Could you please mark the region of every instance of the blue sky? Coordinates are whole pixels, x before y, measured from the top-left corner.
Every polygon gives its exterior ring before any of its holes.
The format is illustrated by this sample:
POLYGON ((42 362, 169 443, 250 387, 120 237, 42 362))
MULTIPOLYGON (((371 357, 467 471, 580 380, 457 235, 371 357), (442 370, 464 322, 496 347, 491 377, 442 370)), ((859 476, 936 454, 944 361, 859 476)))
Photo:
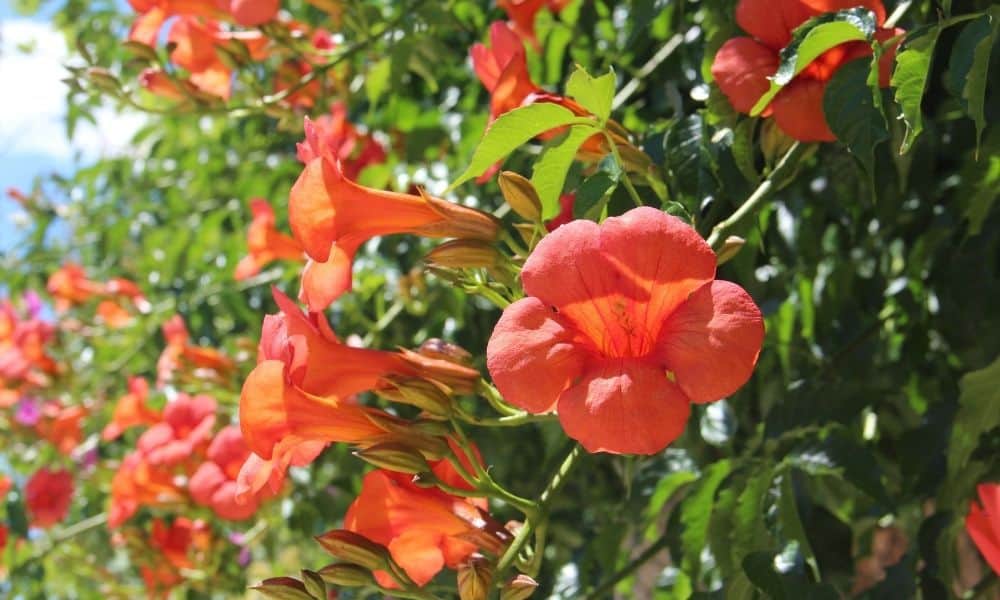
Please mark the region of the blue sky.
POLYGON ((53 30, 44 16, 26 17, 16 14, 6 0, 0 0, 0 91, 0 185, 0 253, 15 247, 22 235, 14 223, 20 210, 18 205, 6 197, 6 190, 12 186, 28 192, 36 178, 54 173, 71 174, 79 156, 87 163, 105 154, 121 151, 141 121, 141 116, 133 114, 122 115, 110 108, 97 115, 98 126, 83 126, 71 140, 66 139, 63 118, 65 111, 65 88, 60 80, 66 75, 62 66, 70 58, 61 34, 53 30), (22 52, 19 46, 27 43, 35 48, 29 53, 22 52))

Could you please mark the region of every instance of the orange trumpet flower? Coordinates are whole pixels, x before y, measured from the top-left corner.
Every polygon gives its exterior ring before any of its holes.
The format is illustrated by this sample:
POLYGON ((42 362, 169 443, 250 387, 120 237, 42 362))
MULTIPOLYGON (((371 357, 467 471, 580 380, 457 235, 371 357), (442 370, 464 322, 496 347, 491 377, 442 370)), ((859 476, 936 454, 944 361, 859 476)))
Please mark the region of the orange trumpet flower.
POLYGON ((359 185, 346 177, 334 148, 329 147, 315 130, 312 122, 306 120, 307 139, 314 157, 306 165, 290 192, 289 219, 293 233, 311 259, 303 272, 301 298, 313 312, 323 309, 351 287, 351 267, 356 250, 368 239, 383 235, 405 233, 437 238, 468 238, 493 241, 500 234, 497 219, 483 212, 422 194, 416 195, 377 190, 359 185))
POLYGON ((266 265, 276 260, 303 260, 303 248, 289 235, 282 233, 276 228, 274 211, 268 203, 263 198, 255 198, 250 201, 251 210, 253 218, 247 232, 247 242, 249 254, 238 263, 235 273, 235 280, 242 280, 256 275, 266 265))

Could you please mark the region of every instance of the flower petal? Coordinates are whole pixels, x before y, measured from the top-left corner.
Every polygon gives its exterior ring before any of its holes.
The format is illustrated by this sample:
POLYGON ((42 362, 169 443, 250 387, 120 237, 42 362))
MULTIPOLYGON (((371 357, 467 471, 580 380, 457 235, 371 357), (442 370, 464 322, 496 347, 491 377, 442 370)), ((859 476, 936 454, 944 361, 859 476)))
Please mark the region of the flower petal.
POLYGON ((663 328, 657 353, 676 377, 676 382, 692 402, 700 403, 718 400, 734 392, 748 380, 756 363, 764 336, 763 318, 758 307, 744 289, 733 283, 716 280, 698 290, 670 316, 663 328))
POLYGON ((828 127, 823 109, 823 99, 826 83, 820 81, 800 77, 795 79, 779 92, 771 104, 774 119, 780 129, 792 138, 802 141, 834 141, 836 137, 828 127))
POLYGON ((534 414, 552 411, 559 396, 581 373, 586 355, 574 345, 573 339, 575 335, 561 318, 536 298, 529 297, 517 301, 505 309, 490 338, 487 349, 487 366, 496 386, 508 402, 534 414))
POLYGON ((809 18, 821 12, 811 8, 799 0, 740 0, 735 12, 737 22, 742 29, 757 38, 767 46, 775 50, 785 47, 791 41, 791 32, 809 18))
POLYGON ((683 432, 690 412, 690 404, 680 389, 667 378, 665 372, 653 365, 639 360, 608 360, 600 363, 587 372, 581 382, 568 389, 560 396, 558 407, 560 421, 567 435, 577 440, 590 452, 606 452, 620 454, 653 454, 662 450, 683 432))
POLYGON ((1000 540, 995 535, 990 520, 1000 518, 995 514, 991 515, 982 509, 974 500, 970 505, 970 509, 965 521, 967 532, 987 562, 996 573, 1000 573, 1000 540))
POLYGON ((306 304, 311 312, 318 312, 323 310, 340 296, 352 288, 352 268, 354 252, 347 252, 337 244, 334 244, 326 261, 320 262, 309 260, 303 270, 301 278, 301 286, 299 294, 299 300, 306 304))
POLYGON ((716 55, 711 68, 712 75, 721 90, 729 100, 735 110, 748 115, 754 105, 770 87, 768 77, 774 75, 778 68, 779 58, 776 51, 746 37, 736 37, 725 42, 716 55))
POLYGON ((663 320, 696 289, 714 277, 716 258, 707 243, 689 226, 679 219, 649 206, 631 210, 619 217, 608 218, 601 226, 589 221, 579 220, 561 226, 543 239, 526 262, 522 275, 525 292, 557 310, 605 356, 641 356, 652 351, 663 320))

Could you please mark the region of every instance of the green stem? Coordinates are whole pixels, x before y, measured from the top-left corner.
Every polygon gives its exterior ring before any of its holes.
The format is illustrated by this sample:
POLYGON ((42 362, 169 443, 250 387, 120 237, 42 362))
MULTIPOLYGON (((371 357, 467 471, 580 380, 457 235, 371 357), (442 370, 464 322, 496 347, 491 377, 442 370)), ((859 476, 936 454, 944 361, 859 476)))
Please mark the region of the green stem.
POLYGON ((669 540, 667 536, 663 536, 651 545, 638 556, 625 566, 613 574, 613 575, 591 591, 584 598, 584 600, 596 600, 609 597, 616 584, 633 573, 642 565, 651 559, 662 550, 668 546, 669 540))
POLYGON ((625 164, 617 147, 617 144, 614 138, 608 130, 604 129, 602 132, 610 147, 612 154, 620 168, 622 181, 626 189, 633 201, 636 207, 642 207, 643 203, 627 172, 625 164))
MULTIPOLYGON (((519 555, 522 548, 531 536, 534 530, 540 527, 540 523, 548 518, 548 504, 554 496, 566 482, 569 473, 582 453, 582 447, 575 443, 539 497, 537 504, 538 515, 528 515, 524 524, 498 562, 496 580, 500 581, 504 580, 504 572, 509 569, 519 555)), ((541 553, 544 549, 538 548, 535 553, 541 553)))
POLYGON ((509 416, 520 415, 522 412, 506 403, 497 389, 492 385, 480 379, 477 385, 477 392, 486 399, 495 410, 502 415, 509 416))
POLYGON ((736 211, 726 219, 716 225, 707 239, 709 245, 717 251, 722 247, 729 232, 746 218, 756 213, 763 203, 775 190, 775 182, 794 168, 803 152, 808 146, 799 142, 795 142, 778 163, 768 176, 736 211))

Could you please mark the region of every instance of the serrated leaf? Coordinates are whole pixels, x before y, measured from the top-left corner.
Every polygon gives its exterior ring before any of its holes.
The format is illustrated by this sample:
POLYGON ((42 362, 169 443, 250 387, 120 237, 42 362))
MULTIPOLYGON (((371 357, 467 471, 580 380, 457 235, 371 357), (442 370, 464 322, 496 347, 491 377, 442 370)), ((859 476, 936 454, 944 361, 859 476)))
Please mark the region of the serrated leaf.
POLYGON ((517 108, 500 116, 490 125, 473 154, 469 167, 452 183, 452 188, 481 175, 495 163, 504 159, 517 148, 544 132, 570 124, 579 118, 569 109, 553 103, 538 103, 517 108))
POLYGON ((732 470, 731 462, 727 459, 713 463, 704 471, 695 488, 682 504, 680 518, 684 526, 681 539, 684 556, 682 562, 684 570, 696 581, 700 568, 700 556, 705 547, 716 491, 732 470))
POLYGON ((593 77, 584 69, 578 65, 567 81, 566 88, 566 95, 572 98, 598 118, 602 124, 610 117, 614 95, 616 79, 613 70, 604 75, 597 77, 593 77))
POLYGON ((989 68, 992 49, 1000 31, 1000 8, 994 6, 984 15, 965 26, 959 36, 952 53, 952 64, 968 65, 968 69, 958 68, 950 69, 952 78, 961 77, 961 96, 967 113, 974 122, 976 130, 976 147, 978 151, 983 131, 986 125, 985 110, 986 87, 989 76, 989 68))
POLYGON ((896 55, 896 63, 891 80, 891 85, 895 90, 894 98, 900 109, 902 118, 906 126, 906 132, 899 150, 900 154, 906 153, 923 129, 923 119, 921 104, 930 72, 932 57, 940 31, 937 25, 911 32, 896 55))
POLYGON ((948 455, 948 473, 953 476, 963 469, 976 448, 980 437, 983 433, 1000 426, 1000 356, 988 366, 982 369, 965 374, 959 381, 959 409, 954 421, 948 455))
POLYGON ((597 127, 588 125, 573 125, 565 137, 546 147, 540 158, 535 162, 532 173, 531 182, 537 191, 542 207, 542 219, 550 219, 560 212, 559 197, 562 192, 569 169, 580 147, 592 136, 601 132, 597 127))
POLYGON ((820 582, 822 579, 817 560, 806 533, 799 514, 791 472, 786 472, 782 477, 780 486, 779 509, 779 519, 784 536, 797 542, 800 550, 815 579, 820 582))
POLYGON ((824 95, 823 103, 824 115, 831 130, 836 136, 858 159, 870 177, 873 177, 874 159, 874 150, 877 145, 889 138, 884 116, 876 107, 871 88, 868 83, 868 78, 872 68, 871 61, 866 58, 853 61, 839 69, 828 85, 824 95))
POLYGON ((872 42, 876 27, 875 15, 872 11, 862 8, 855 8, 831 13, 827 13, 810 19, 794 30, 791 41, 780 53, 780 62, 777 71, 771 78, 770 87, 751 109, 751 116, 758 116, 781 90, 788 83, 818 57, 827 51, 839 45, 854 41, 872 42))

